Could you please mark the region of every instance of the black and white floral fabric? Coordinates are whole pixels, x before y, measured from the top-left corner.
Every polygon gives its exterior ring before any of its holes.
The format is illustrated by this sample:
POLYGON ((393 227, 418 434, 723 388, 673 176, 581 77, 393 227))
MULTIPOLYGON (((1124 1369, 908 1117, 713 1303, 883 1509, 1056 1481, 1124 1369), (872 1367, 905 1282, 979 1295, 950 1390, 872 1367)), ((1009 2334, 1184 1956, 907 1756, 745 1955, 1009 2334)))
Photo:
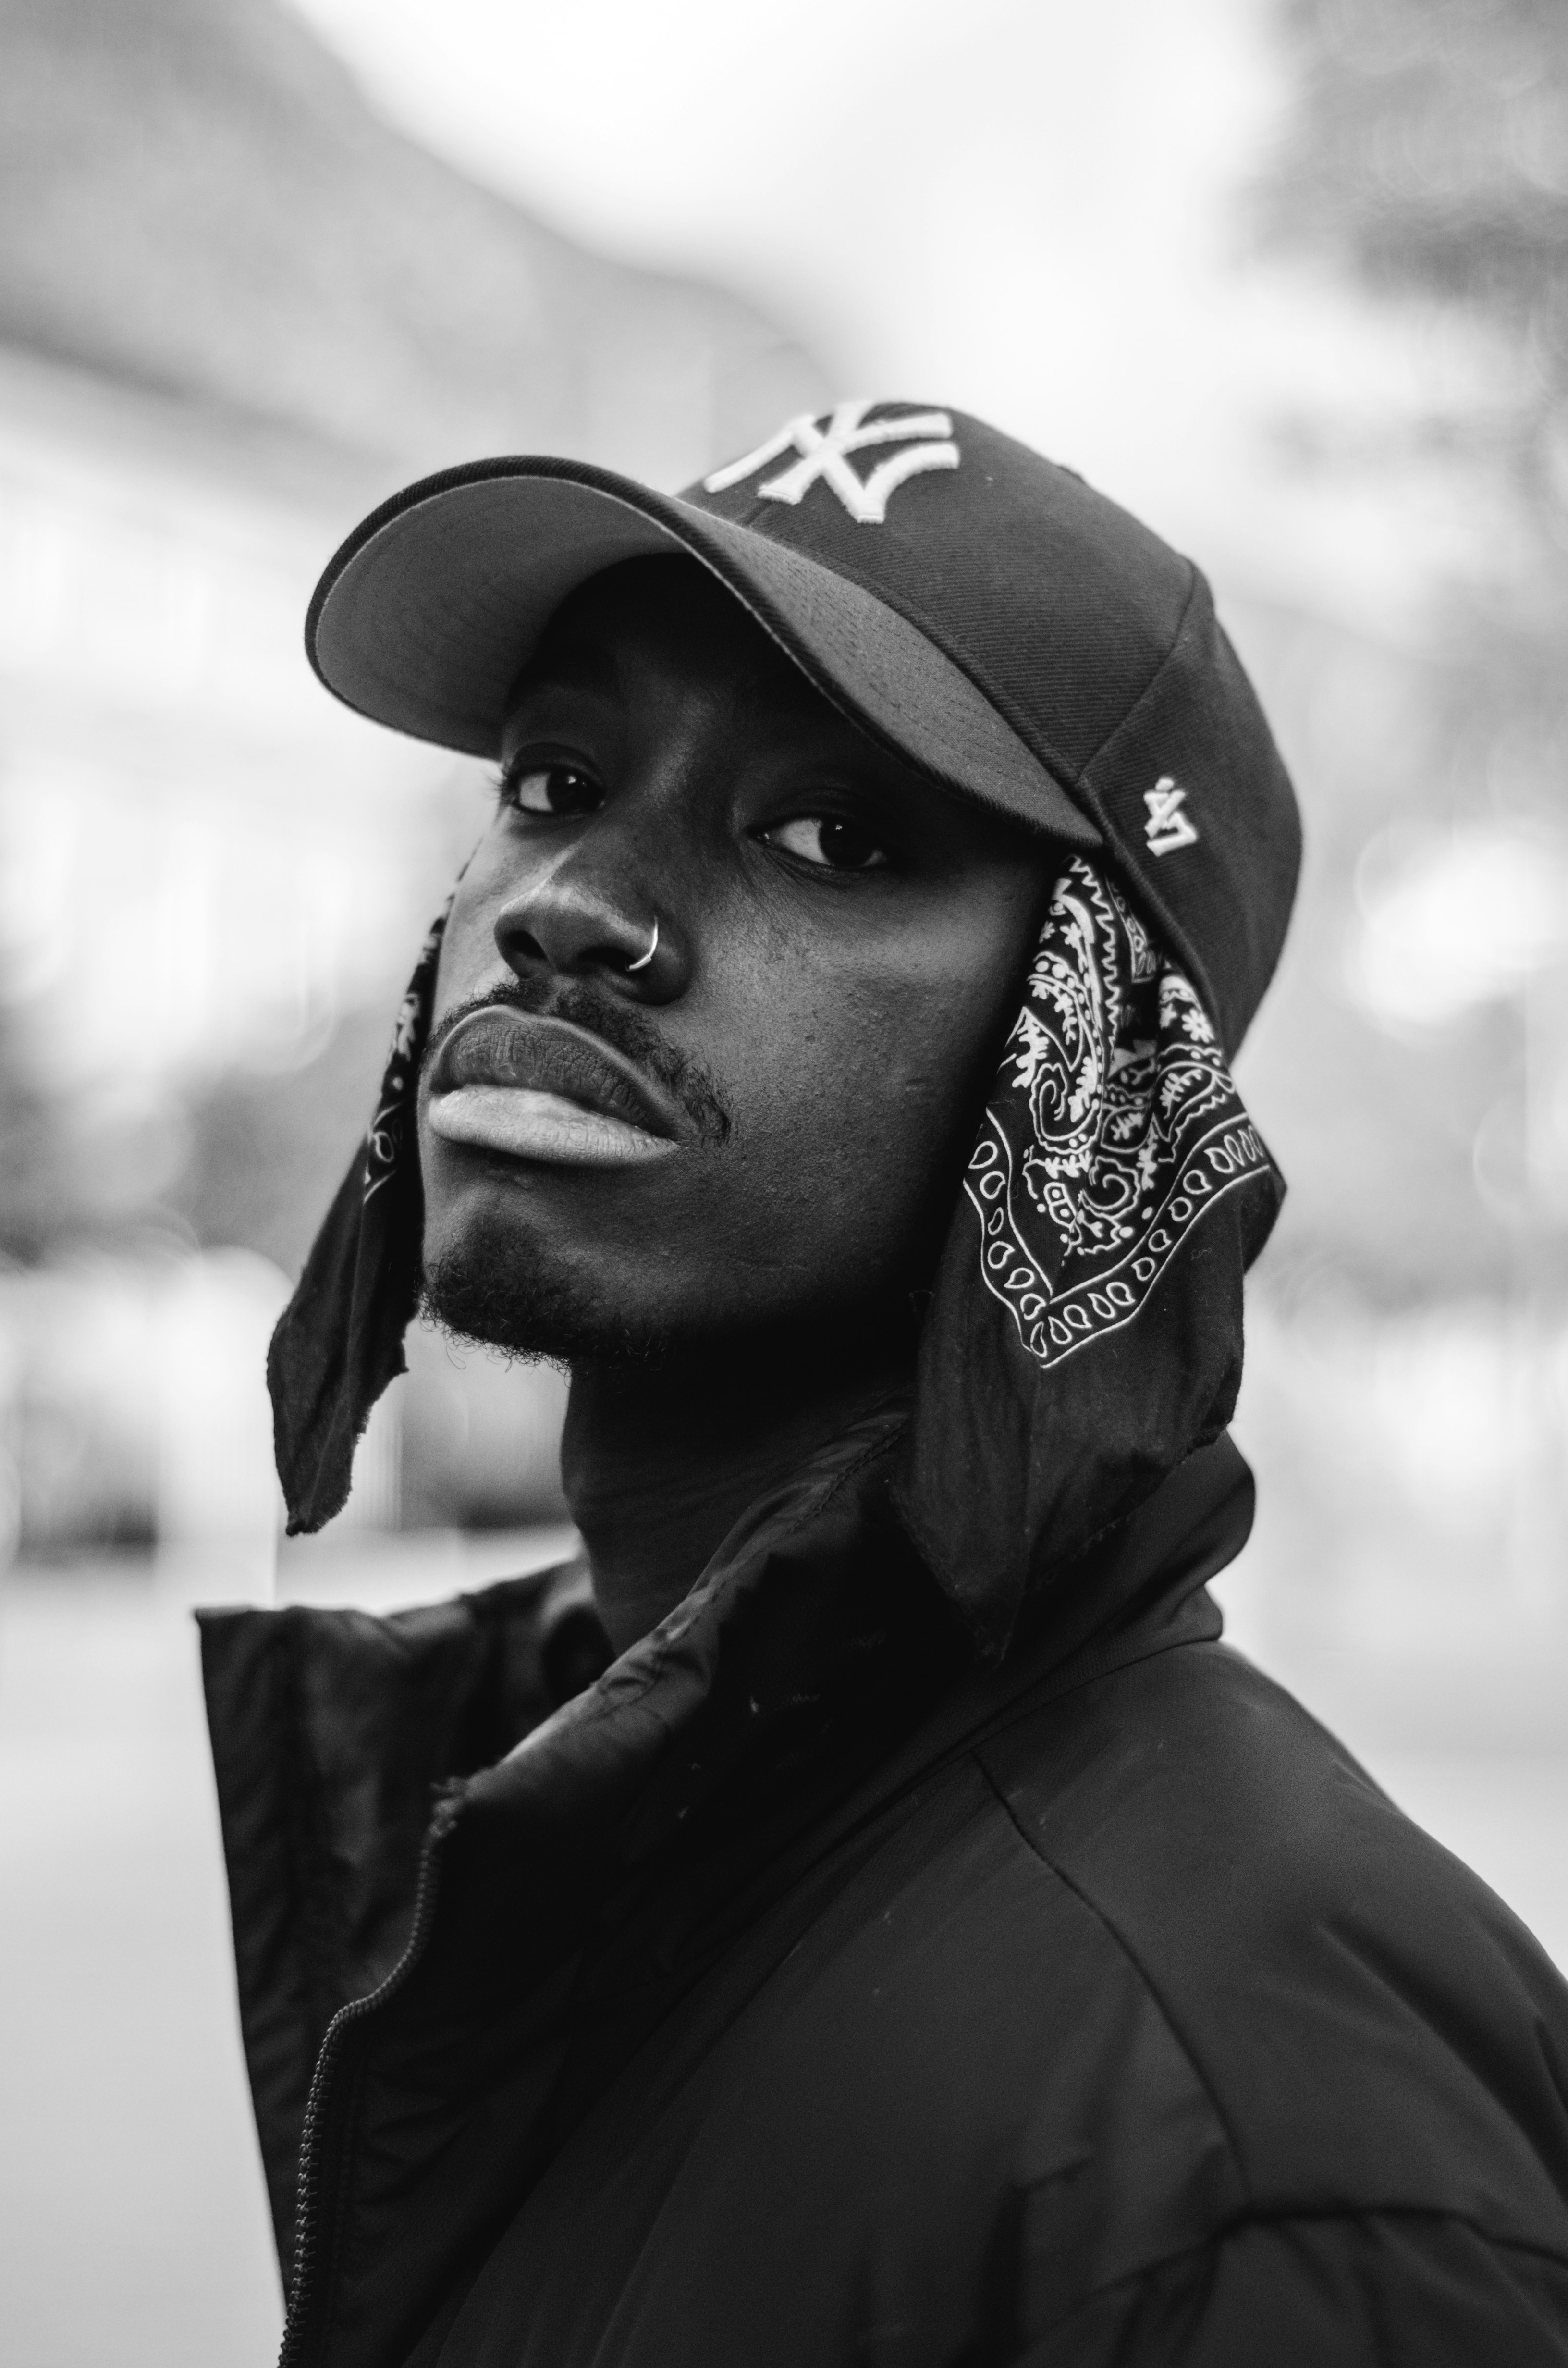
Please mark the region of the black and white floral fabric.
POLYGON ((1058 1363, 1105 1333, 1131 1323, 1172 1258, 1216 1202, 1272 1173, 1268 1156, 1241 1103, 1215 1031, 1189 982, 1161 953, 1114 884, 1085 860, 1075 860, 1058 883, 963 1186, 981 1224, 981 1269, 986 1287, 1010 1314, 1024 1349, 1043 1367, 1058 1363))
POLYGON ((1242 1275, 1268 1235, 1284 1184, 1237 1093, 1215 1028, 1199 996, 1104 869, 1074 856, 1057 882, 977 1135, 922 1329, 917 1389, 896 1497, 906 1526, 989 1654, 1004 1651, 1028 1595, 1067 1581, 1082 1551, 1230 1420, 1242 1369, 1242 1275))

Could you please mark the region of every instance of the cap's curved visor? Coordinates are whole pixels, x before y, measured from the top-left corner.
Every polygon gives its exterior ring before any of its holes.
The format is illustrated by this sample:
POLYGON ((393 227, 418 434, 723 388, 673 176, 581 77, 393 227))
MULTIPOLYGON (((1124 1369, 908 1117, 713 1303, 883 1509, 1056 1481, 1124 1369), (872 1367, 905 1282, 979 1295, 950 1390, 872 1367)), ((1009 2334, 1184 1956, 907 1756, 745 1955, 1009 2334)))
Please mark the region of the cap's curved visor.
POLYGON ((1097 846, 1101 836, 964 672, 900 613, 833 569, 761 533, 602 470, 560 460, 523 458, 482 461, 415 484, 366 519, 327 566, 306 620, 307 654, 324 684, 353 709, 402 732, 471 754, 496 755, 509 693, 552 613, 574 588, 605 569, 635 556, 683 551, 710 569, 834 704, 887 748, 949 786, 1072 846, 1097 846))

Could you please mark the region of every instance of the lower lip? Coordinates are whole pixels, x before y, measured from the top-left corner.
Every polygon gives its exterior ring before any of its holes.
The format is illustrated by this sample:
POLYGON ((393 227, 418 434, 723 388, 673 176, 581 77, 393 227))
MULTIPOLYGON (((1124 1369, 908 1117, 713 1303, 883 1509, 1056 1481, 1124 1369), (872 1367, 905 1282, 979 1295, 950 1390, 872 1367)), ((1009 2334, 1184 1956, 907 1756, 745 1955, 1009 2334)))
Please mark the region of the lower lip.
POLYGON ((520 1159, 549 1164, 605 1168, 647 1164, 671 1155, 679 1146, 617 1118, 590 1110, 570 1099, 540 1090, 496 1085, 466 1085, 432 1099, 427 1121, 432 1133, 444 1140, 520 1159))

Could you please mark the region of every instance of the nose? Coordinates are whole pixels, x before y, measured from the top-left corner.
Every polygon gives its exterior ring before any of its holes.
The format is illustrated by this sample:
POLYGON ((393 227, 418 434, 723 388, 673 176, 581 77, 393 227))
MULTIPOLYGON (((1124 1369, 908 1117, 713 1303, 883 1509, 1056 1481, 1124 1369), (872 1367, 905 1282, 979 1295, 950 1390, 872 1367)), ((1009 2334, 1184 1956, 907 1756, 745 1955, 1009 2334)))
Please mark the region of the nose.
POLYGON ((494 940, 502 958, 519 978, 543 971, 574 977, 592 975, 621 985, 640 1001, 668 1001, 685 984, 686 962, 669 916, 655 910, 652 897, 612 890, 559 871, 519 890, 504 905, 494 923, 494 940))

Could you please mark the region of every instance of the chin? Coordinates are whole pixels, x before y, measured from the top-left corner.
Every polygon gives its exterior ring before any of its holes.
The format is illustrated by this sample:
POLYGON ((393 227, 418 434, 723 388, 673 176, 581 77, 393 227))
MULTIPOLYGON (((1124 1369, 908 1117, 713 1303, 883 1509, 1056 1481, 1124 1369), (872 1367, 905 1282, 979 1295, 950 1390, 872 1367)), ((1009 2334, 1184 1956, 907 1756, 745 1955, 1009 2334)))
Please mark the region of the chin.
POLYGON ((515 1227, 482 1224, 466 1229, 460 1241, 426 1249, 422 1279, 421 1312, 443 1330, 463 1340, 491 1345, 518 1357, 568 1365, 583 1362, 644 1365, 661 1360, 668 1345, 661 1330, 608 1297, 596 1262, 553 1258, 536 1243, 519 1244, 515 1227))

